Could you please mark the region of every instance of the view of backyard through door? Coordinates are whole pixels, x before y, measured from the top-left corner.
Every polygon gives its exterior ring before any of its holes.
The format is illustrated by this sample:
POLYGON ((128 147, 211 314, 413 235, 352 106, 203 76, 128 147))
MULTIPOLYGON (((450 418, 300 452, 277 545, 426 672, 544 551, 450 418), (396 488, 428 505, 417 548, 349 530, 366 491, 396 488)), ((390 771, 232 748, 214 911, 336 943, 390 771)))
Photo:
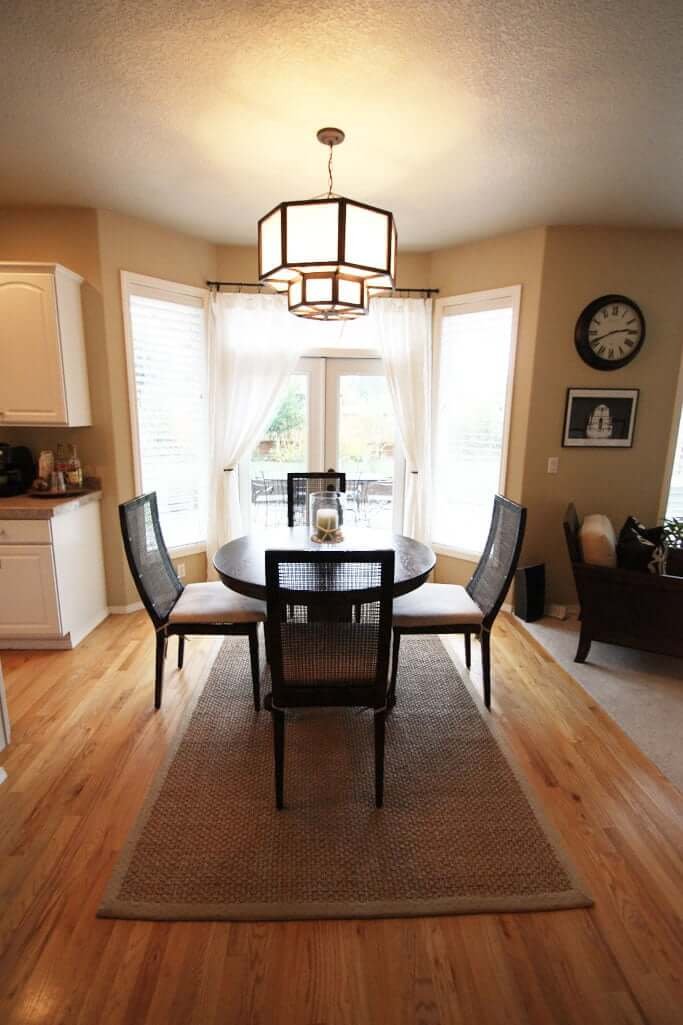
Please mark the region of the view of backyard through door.
POLYGON ((287 520, 287 473, 297 471, 317 471, 332 468, 346 473, 345 523, 401 531, 404 460, 397 438, 392 405, 380 359, 311 358, 305 357, 290 377, 277 410, 252 456, 248 469, 251 494, 251 527, 285 525, 287 520))

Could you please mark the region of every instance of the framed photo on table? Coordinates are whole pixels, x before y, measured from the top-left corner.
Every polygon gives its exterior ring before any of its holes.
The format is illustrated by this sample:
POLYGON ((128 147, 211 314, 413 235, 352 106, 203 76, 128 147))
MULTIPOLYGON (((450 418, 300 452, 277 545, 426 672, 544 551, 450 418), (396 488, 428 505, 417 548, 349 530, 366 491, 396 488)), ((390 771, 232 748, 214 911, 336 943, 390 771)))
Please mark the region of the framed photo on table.
POLYGON ((638 389, 568 388, 567 395, 562 446, 567 447, 593 447, 628 448, 632 447, 639 393, 638 389))

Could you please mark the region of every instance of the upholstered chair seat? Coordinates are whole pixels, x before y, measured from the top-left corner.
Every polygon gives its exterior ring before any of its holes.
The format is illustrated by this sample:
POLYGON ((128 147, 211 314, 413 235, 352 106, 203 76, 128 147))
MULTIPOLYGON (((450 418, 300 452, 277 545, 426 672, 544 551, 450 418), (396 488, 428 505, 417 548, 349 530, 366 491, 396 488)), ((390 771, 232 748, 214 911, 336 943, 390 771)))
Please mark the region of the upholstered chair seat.
POLYGON ((266 617, 266 607, 264 602, 237 594, 221 583, 216 581, 187 584, 170 613, 169 623, 235 623, 264 622, 266 617))
POLYGON ((442 624, 446 626, 461 623, 481 624, 483 617, 482 611, 463 586, 434 583, 426 583, 416 590, 394 601, 393 612, 393 625, 400 627, 408 627, 419 626, 425 623, 436 625, 442 624))

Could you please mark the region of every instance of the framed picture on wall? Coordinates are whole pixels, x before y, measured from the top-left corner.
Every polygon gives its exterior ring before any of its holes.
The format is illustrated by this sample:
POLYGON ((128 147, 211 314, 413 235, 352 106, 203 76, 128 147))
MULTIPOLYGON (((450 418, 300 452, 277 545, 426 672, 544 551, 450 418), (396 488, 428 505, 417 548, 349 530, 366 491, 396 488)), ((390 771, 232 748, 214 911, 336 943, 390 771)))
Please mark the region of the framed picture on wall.
POLYGON ((568 388, 562 445, 566 447, 611 447, 628 448, 632 446, 639 393, 639 389, 568 388))

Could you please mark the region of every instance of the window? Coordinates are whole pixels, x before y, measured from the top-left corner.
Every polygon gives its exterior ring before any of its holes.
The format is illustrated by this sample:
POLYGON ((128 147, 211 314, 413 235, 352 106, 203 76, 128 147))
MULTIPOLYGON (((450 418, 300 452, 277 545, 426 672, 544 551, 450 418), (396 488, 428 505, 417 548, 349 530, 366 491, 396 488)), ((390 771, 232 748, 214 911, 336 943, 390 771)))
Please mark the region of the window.
POLYGON ((505 490, 506 452, 519 303, 521 287, 516 287, 437 300, 436 306, 434 479, 433 542, 439 551, 475 559, 482 553, 489 527, 494 495, 505 490))
POLYGON ((200 289, 122 272, 122 287, 127 353, 136 492, 157 492, 161 526, 167 546, 171 549, 202 549, 206 539, 208 479, 208 416, 206 292, 200 289))
MULTIPOLYGON (((679 399, 678 407, 680 411, 676 436, 673 440, 674 446, 670 456, 671 474, 667 492, 664 516, 666 519, 683 518, 683 402, 679 399)), ((681 373, 681 386, 683 386, 683 367, 681 373)), ((679 394, 682 389, 679 385, 679 394)))

